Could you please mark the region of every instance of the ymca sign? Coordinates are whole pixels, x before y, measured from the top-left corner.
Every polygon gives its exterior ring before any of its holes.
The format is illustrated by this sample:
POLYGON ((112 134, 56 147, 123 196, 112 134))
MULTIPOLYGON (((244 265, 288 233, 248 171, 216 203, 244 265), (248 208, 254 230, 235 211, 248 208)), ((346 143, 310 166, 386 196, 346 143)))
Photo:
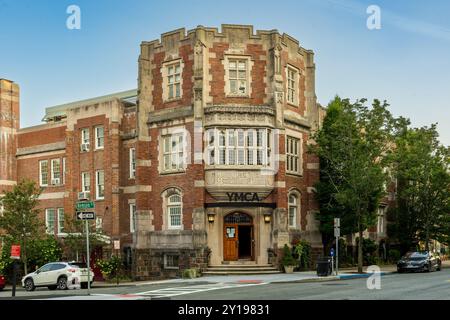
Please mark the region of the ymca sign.
POLYGON ((229 201, 232 202, 260 202, 261 200, 256 192, 226 192, 229 201))

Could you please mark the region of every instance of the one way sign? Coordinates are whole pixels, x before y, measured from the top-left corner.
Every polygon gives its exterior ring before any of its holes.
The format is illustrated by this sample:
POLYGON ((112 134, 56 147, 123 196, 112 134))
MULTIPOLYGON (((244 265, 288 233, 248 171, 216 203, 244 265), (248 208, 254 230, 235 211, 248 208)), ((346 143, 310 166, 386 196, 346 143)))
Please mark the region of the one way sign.
POLYGON ((93 212, 77 212, 77 219, 80 220, 94 220, 95 218, 95 213, 93 212))

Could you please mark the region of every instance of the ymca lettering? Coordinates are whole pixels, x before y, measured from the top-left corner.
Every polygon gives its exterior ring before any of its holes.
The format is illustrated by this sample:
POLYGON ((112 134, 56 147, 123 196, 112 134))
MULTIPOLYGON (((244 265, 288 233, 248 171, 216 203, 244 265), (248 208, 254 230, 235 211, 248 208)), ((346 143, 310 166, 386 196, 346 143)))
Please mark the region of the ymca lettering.
POLYGON ((245 192, 239 192, 241 193, 233 192, 231 193, 227 192, 228 200, 231 202, 258 202, 261 200, 260 199, 257 193, 245 192))

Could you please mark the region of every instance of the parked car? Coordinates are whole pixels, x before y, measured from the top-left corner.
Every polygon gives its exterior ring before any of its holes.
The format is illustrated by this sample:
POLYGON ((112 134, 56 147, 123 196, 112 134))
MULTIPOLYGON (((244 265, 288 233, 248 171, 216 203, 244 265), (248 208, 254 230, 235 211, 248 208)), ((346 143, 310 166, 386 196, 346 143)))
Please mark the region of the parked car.
POLYGON ((4 276, 0 274, 0 291, 1 291, 3 290, 5 286, 5 282, 6 280, 4 276))
MULTIPOLYGON (((52 262, 54 263, 49 263, 43 266, 34 272, 28 274, 22 278, 22 286, 28 291, 34 291, 36 287, 48 287, 49 290, 53 290, 58 289, 65 290, 69 288, 69 286, 74 285, 78 282, 80 282, 82 288, 87 288, 88 280, 88 269, 84 263, 66 262, 52 262)), ((93 281, 93 272, 91 269, 90 280, 92 286, 93 281)))
POLYGON ((423 271, 430 272, 434 270, 440 271, 442 262, 440 256, 436 253, 425 251, 421 251, 419 252, 409 252, 400 259, 397 264, 397 269, 399 273, 406 271, 423 271))

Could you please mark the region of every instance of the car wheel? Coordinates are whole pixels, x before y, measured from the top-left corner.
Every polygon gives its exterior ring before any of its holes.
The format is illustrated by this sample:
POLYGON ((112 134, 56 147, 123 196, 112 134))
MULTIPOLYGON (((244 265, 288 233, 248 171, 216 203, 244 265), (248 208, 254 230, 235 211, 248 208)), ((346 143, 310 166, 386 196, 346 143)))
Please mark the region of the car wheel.
POLYGON ((441 271, 441 264, 438 264, 436 271, 437 269, 437 271, 441 271))
POLYGON ((81 289, 87 289, 88 287, 88 283, 87 282, 83 282, 82 284, 81 282, 81 289))
POLYGON ((432 267, 431 263, 428 263, 428 264, 425 270, 427 272, 432 272, 432 267))
POLYGON ((60 277, 58 280, 58 288, 61 290, 66 290, 68 289, 67 278, 65 277, 60 277))
POLYGON ((48 286, 48 289, 51 290, 56 290, 57 289, 57 285, 51 285, 53 286, 48 286))
POLYGON ((34 281, 30 278, 28 279, 26 279, 24 285, 25 283, 25 287, 26 291, 34 291, 35 289, 34 281))

